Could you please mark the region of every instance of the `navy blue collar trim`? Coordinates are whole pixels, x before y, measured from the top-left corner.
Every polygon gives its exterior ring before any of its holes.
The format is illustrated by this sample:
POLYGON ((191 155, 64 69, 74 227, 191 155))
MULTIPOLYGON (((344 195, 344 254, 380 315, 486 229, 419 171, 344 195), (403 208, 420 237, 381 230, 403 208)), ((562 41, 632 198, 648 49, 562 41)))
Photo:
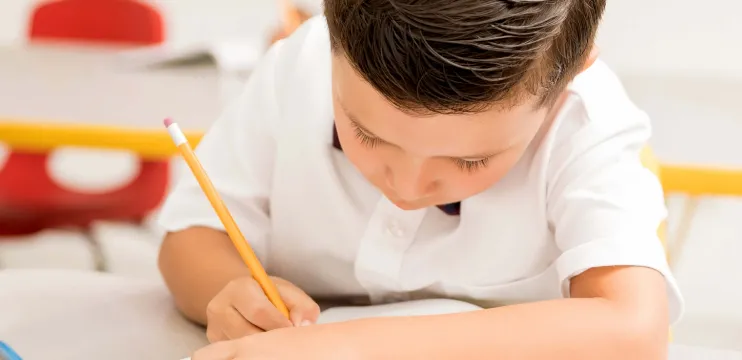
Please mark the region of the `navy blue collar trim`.
MULTIPOLYGON (((460 215, 460 202, 459 202, 449 204, 436 206, 445 213, 449 215, 456 216, 460 215)), ((343 151, 342 146, 339 140, 337 129, 333 123, 333 147, 342 152, 343 151)))

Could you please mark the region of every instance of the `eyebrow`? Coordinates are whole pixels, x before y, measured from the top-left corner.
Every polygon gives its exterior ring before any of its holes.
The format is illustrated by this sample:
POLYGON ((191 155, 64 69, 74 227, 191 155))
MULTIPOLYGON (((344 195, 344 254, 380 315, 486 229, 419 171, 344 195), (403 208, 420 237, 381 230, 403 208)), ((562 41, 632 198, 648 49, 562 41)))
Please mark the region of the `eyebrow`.
MULTIPOLYGON (((367 135, 371 137, 375 138, 381 141, 386 144, 399 148, 401 147, 380 137, 369 130, 358 121, 358 118, 351 114, 339 99, 336 98, 336 100, 340 106, 347 118, 357 127, 361 130, 367 135)), ((489 158, 493 157, 510 149, 508 148, 499 151, 487 153, 482 153, 465 156, 444 156, 448 158, 467 160, 469 159, 474 160, 489 158)))

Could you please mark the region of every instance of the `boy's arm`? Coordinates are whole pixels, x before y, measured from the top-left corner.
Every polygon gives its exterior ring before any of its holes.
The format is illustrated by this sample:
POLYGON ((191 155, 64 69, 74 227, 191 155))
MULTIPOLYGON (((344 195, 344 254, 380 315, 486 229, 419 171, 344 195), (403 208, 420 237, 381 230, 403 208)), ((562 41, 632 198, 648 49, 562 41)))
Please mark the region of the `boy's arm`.
POLYGON ((363 360, 377 360, 393 358, 416 359, 546 359, 563 360, 596 359, 664 359, 667 351, 668 317, 665 281, 660 273, 644 267, 607 267, 591 269, 572 279, 572 298, 518 305, 457 314, 400 318, 383 318, 333 324, 337 333, 342 334, 363 360))
POLYGON ((206 307, 212 298, 232 280, 250 275, 249 271, 237 253, 231 241, 224 232, 206 227, 194 227, 181 231, 167 234, 161 246, 159 261, 159 267, 165 281, 175 300, 177 307, 186 317, 202 325, 206 325, 206 307))

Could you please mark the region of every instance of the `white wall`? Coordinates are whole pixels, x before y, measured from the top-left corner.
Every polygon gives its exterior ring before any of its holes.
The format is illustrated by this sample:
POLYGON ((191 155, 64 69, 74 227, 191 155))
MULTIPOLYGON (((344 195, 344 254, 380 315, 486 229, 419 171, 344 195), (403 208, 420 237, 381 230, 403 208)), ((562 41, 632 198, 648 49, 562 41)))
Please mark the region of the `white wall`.
POLYGON ((731 75, 742 78, 742 24, 739 20, 739 16, 742 12, 742 0, 609 0, 605 18, 598 42, 601 46, 604 57, 618 72, 660 75, 709 76, 720 76, 731 75))
MULTIPOLYGON (((604 57, 620 73, 681 74, 690 76, 701 75, 731 75, 742 78, 742 23, 738 20, 742 11, 742 0, 609 0, 608 8, 598 42, 601 46, 604 57)), ((176 44, 220 38, 231 38, 265 31, 276 19, 278 0, 153 0, 165 10, 169 25, 169 39, 176 44)), ((22 41, 29 8, 38 0, 0 0, 0 43, 22 41)), ((321 0, 302 0, 298 2, 316 10, 320 9, 321 0)))
POLYGON ((4 0, 0 2, 0 43, 6 43, 16 41, 21 35, 23 25, 26 20, 29 5, 32 0, 4 0))

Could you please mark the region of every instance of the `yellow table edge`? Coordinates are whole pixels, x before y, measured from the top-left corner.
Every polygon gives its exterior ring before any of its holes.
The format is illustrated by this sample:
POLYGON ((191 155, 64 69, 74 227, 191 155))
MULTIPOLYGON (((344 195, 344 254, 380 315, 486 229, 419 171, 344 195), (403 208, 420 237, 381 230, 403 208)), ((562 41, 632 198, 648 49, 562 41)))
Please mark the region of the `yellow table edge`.
MULTIPOLYGON (((155 127, 147 129, 142 128, 96 125, 59 124, 46 122, 14 121, 0 119, 0 142, 15 150, 44 153, 60 147, 79 147, 130 151, 146 159, 167 159, 177 154, 177 150, 164 127, 160 130, 155 127)), ((194 146, 202 139, 203 131, 184 131, 190 143, 194 146)))

